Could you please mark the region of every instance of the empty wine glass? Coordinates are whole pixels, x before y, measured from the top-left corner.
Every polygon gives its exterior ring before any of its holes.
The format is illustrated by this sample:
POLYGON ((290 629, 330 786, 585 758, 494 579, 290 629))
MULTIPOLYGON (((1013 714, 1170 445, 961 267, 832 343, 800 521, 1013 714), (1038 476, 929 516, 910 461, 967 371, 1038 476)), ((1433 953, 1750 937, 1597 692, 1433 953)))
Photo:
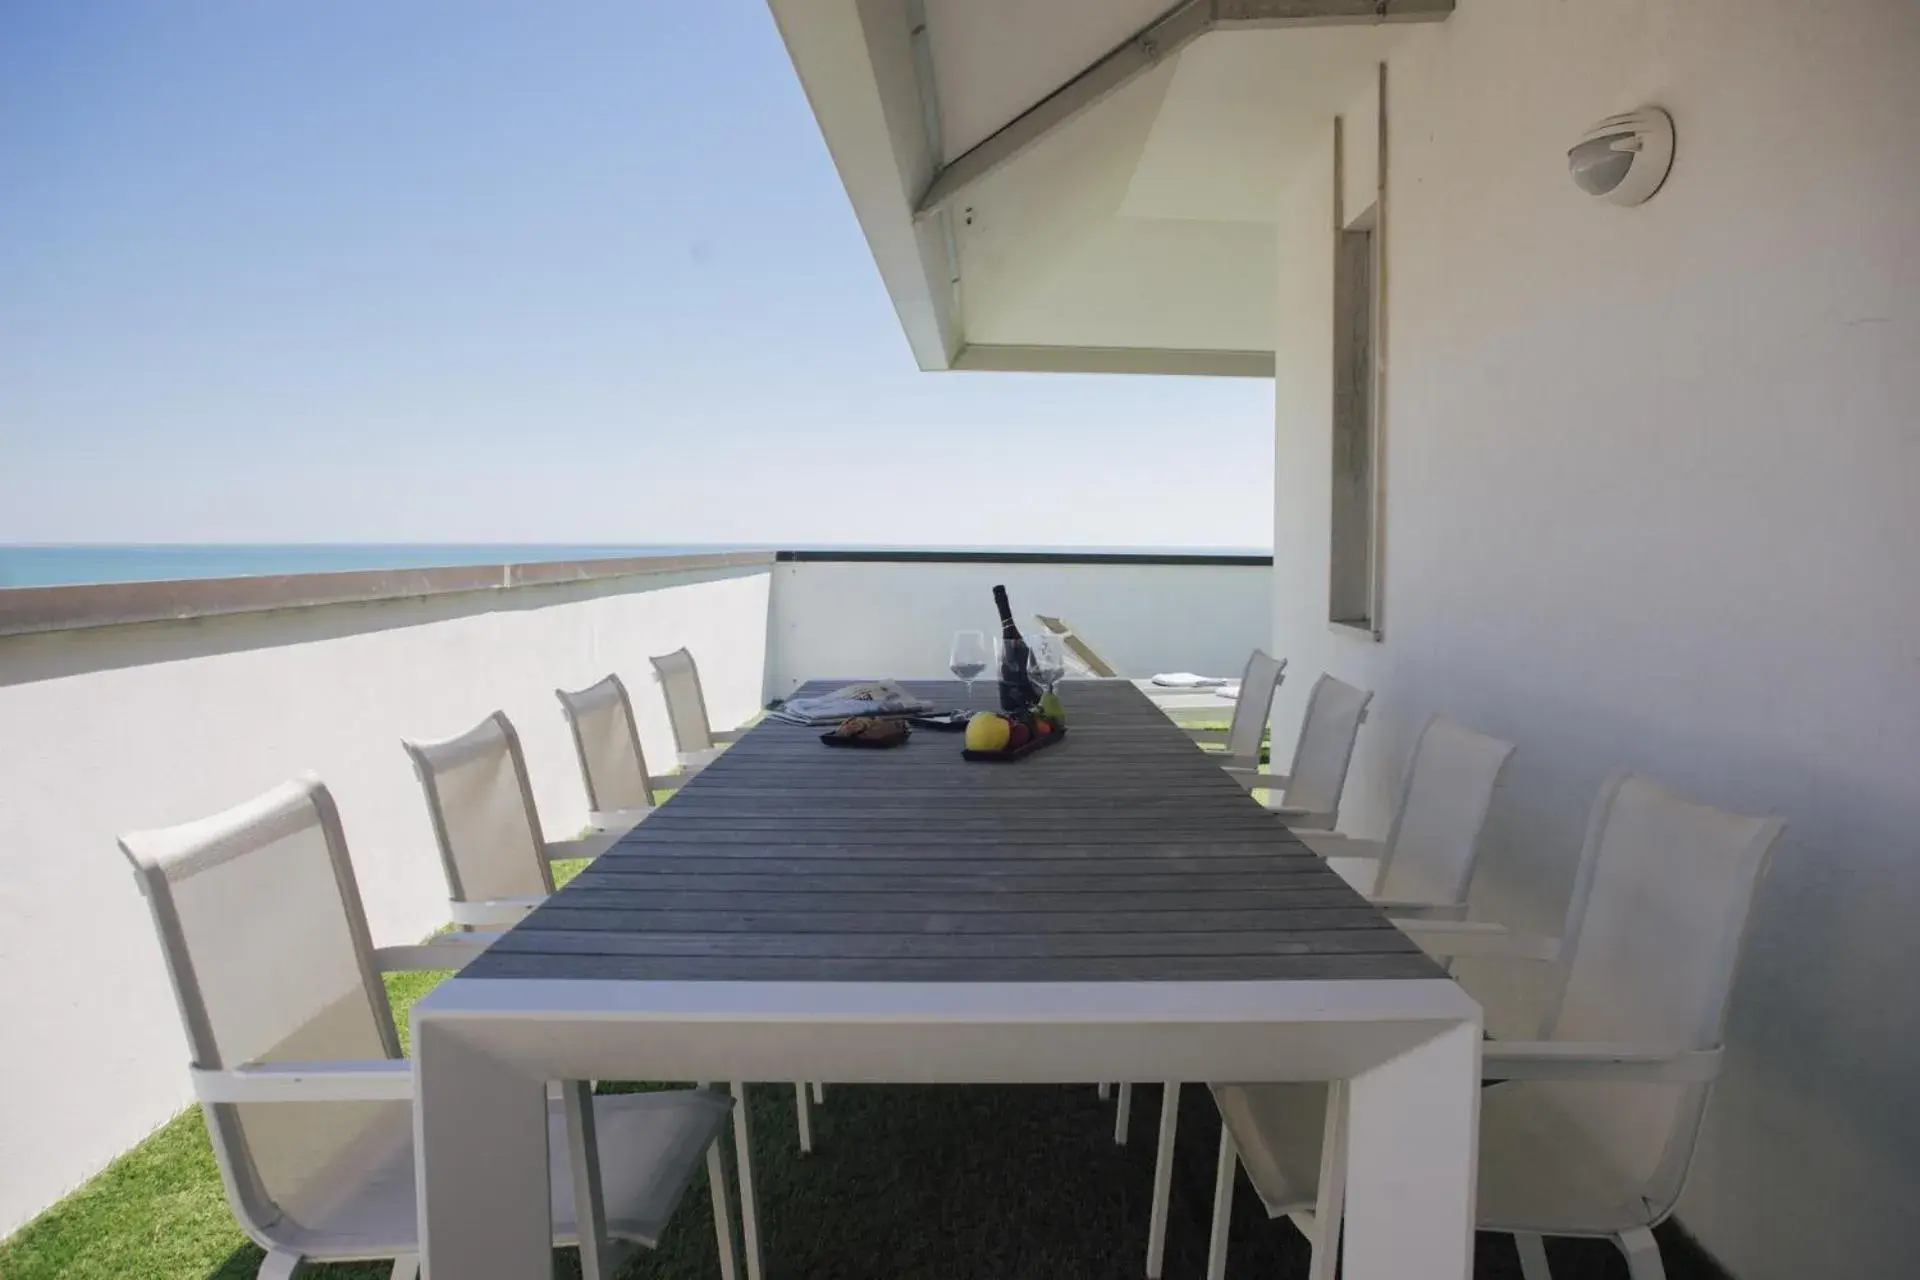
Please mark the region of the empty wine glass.
POLYGON ((966 630, 955 633, 951 649, 949 667, 952 673, 966 684, 966 709, 971 710, 973 701, 972 692, 973 683, 985 670, 989 662, 990 650, 983 632, 966 630))
POLYGON ((1043 692, 1052 693, 1065 673, 1065 660, 1064 649, 1058 637, 1051 634, 1040 634, 1028 641, 1030 656, 1030 670, 1036 683, 1041 686, 1043 692))

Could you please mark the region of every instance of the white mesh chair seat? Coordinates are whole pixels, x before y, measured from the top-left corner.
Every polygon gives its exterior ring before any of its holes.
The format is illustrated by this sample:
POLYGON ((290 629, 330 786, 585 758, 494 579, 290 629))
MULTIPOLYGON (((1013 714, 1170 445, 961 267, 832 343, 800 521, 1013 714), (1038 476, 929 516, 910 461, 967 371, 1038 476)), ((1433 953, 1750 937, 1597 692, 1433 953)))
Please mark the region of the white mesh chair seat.
POLYGON ((1289 774, 1262 772, 1255 766, 1238 763, 1228 766, 1249 789, 1284 793, 1281 799, 1269 804, 1290 827, 1329 830, 1335 826, 1357 735, 1373 695, 1323 673, 1310 694, 1289 774))
MULTIPOLYGON (((728 1096, 705 1089, 597 1096, 594 1105, 608 1236, 649 1248, 653 1247, 728 1116, 728 1096)), ((330 1184, 327 1208, 289 1234, 287 1248, 312 1258, 377 1259, 418 1253, 416 1178, 410 1105, 400 1103, 382 1157, 330 1184)), ((556 1245, 578 1245, 579 1236, 571 1170, 566 1157, 568 1138, 563 1104, 549 1101, 550 1215, 556 1245)))
MULTIPOLYGON (((1627 1256, 1632 1280, 1656 1280, 1664 1274, 1649 1228, 1667 1217, 1680 1197, 1715 1074, 1732 984, 1758 884, 1783 828, 1778 819, 1731 814, 1694 802, 1631 774, 1617 774, 1604 786, 1590 819, 1561 938, 1521 940, 1468 922, 1401 922, 1401 927, 1433 954, 1499 957, 1512 943, 1511 957, 1552 962, 1559 985, 1536 1042, 1489 1041, 1482 1074, 1500 1083, 1483 1091, 1478 1211, 1481 1228, 1515 1233, 1527 1280, 1549 1280, 1540 1237, 1553 1234, 1611 1236, 1627 1256)), ((1223 1124, 1269 1211, 1302 1220, 1315 1201, 1329 1087, 1214 1085, 1223 1124)))
POLYGON ((1300 839, 1354 886, 1386 908, 1462 914, 1494 792, 1513 753, 1514 746, 1437 715, 1428 720, 1417 739, 1393 821, 1384 842, 1369 842, 1311 830, 1299 831, 1300 839))
MULTIPOLYGON (((380 968, 457 968, 483 944, 458 940, 375 952, 336 811, 325 786, 310 778, 287 783, 246 804, 200 822, 124 836, 120 843, 150 904, 187 1035, 192 1070, 231 1209, 245 1232, 268 1252, 262 1276, 287 1277, 302 1263, 396 1258, 395 1275, 408 1275, 417 1250, 411 1073, 402 1057, 380 968), (298 1062, 303 1070, 261 1080, 258 1066, 298 1062)), ((608 1212, 621 1237, 650 1244, 698 1168, 732 1108, 729 1097, 703 1090, 593 1100, 608 1212)), ((556 1224, 574 1222, 565 1117, 551 1144, 556 1224)))
POLYGON ((589 823, 600 830, 626 830, 645 818, 654 807, 653 791, 628 693, 618 674, 611 674, 579 691, 555 690, 569 725, 589 803, 589 823))
MULTIPOLYGON (((1484 1089, 1481 1100, 1477 1210, 1481 1230, 1537 1232, 1543 1224, 1555 1224, 1555 1234, 1607 1236, 1636 1227, 1652 1227, 1665 1215, 1640 1194, 1645 1184, 1614 1164, 1606 1150, 1559 1110, 1541 1088, 1506 1084, 1484 1089)), ((1260 1135, 1259 1142, 1239 1147, 1240 1161, 1270 1217, 1313 1213, 1318 1196, 1328 1086, 1318 1083, 1234 1087, 1215 1090, 1216 1102, 1231 1133, 1260 1135)))

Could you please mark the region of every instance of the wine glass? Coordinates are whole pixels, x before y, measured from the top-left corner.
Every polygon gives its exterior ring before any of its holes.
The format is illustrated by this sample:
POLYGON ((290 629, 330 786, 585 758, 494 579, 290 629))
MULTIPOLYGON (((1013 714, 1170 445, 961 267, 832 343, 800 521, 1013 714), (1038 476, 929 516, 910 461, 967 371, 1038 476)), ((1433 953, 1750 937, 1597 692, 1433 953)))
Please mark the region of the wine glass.
POLYGON ((966 709, 972 710, 972 684, 985 670, 989 661, 989 648, 984 634, 979 631, 964 630, 955 633, 950 654, 949 670, 966 685, 966 709))
POLYGON ((1065 660, 1064 649, 1058 636, 1050 634, 1040 634, 1028 641, 1030 656, 1030 671, 1036 683, 1047 693, 1054 692, 1059 681, 1065 675, 1065 660))

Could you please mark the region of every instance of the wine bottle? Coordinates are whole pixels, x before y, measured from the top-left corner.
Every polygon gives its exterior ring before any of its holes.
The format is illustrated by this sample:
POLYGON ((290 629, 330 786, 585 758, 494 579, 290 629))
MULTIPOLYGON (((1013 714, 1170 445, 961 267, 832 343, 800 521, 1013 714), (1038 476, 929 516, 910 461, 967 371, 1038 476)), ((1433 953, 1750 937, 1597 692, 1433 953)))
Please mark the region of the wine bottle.
POLYGON ((1016 714, 1029 712, 1040 699, 1030 673, 1030 651, 1014 621, 1005 587, 997 584, 993 589, 994 602, 1000 618, 1002 629, 1001 661, 998 684, 1000 703, 1003 711, 1016 714))

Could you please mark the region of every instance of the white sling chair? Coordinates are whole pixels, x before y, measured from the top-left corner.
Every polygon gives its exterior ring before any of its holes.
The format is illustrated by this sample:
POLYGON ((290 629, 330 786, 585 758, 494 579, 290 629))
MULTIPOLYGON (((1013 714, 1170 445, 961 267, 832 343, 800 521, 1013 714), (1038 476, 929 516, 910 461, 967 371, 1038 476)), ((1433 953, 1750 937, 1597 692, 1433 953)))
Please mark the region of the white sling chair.
POLYGON ((611 674, 579 691, 555 690, 572 736, 589 805, 589 824, 600 831, 626 831, 651 814, 654 804, 652 780, 648 774, 629 695, 618 674, 611 674))
POLYGON ((1283 799, 1268 804, 1290 828, 1331 830, 1335 825, 1359 727, 1364 721, 1372 693, 1349 685, 1324 673, 1312 689, 1296 746, 1290 775, 1259 771, 1257 763, 1234 762, 1227 767, 1250 790, 1283 791, 1283 799))
MULTIPOLYGON (((550 863, 556 859, 598 857, 632 826, 614 828, 581 840, 551 841, 543 837, 518 736, 504 712, 495 712, 463 735, 438 742, 403 742, 424 791, 449 890, 451 921, 459 927, 510 926, 543 903, 555 891, 550 863)), ((803 1153, 812 1151, 811 1125, 806 1086, 796 1085, 797 1121, 803 1153)), ((618 734, 621 719, 630 727, 622 688, 619 713, 611 718, 618 734)), ((823 1089, 814 1086, 815 1101, 823 1100, 823 1089)), ((560 695, 564 707, 571 695, 560 695)))
MULTIPOLYGON (((1420 732, 1407 773, 1398 807, 1385 842, 1362 840, 1321 832, 1298 832, 1298 837, 1374 904, 1397 918, 1461 919, 1494 791, 1515 747, 1436 714, 1420 732)), ((1150 1220, 1147 1277, 1157 1280, 1161 1273, 1171 1182, 1170 1162, 1177 1125, 1179 1086, 1171 1083, 1164 1088, 1150 1220)))
POLYGON ((1228 728, 1223 730, 1183 726, 1186 733, 1203 747, 1222 747, 1223 751, 1212 757, 1237 777, 1259 770, 1261 749, 1270 718, 1272 701, 1284 679, 1287 660, 1274 658, 1257 648, 1250 656, 1244 670, 1228 728))
MULTIPOLYGON (((1665 1274, 1651 1229, 1669 1216, 1682 1190, 1719 1060, 1729 998, 1755 891, 1784 826, 1776 818, 1740 816, 1698 804, 1637 776, 1619 772, 1607 781, 1592 812, 1561 939, 1524 938, 1470 922, 1402 921, 1401 927, 1432 954, 1541 960, 1557 966, 1557 995, 1535 1041, 1487 1043, 1482 1077, 1502 1083, 1481 1093, 1477 1209, 1479 1229, 1514 1233, 1526 1280, 1550 1280, 1542 1237, 1553 1235, 1611 1238, 1626 1256, 1632 1280, 1662 1280, 1665 1274)), ((1270 1216, 1290 1216, 1315 1243, 1314 1277, 1331 1277, 1338 1236, 1346 1099, 1343 1085, 1216 1085, 1213 1091, 1224 1121, 1209 1277, 1222 1277, 1234 1160, 1242 1161, 1270 1216)))
MULTIPOLYGON (((1182 727, 1202 747, 1221 746, 1225 751, 1208 754, 1236 777, 1257 769, 1275 692, 1283 681, 1287 660, 1274 658, 1258 648, 1249 656, 1228 730, 1182 727)), ((1125 1145, 1131 1118, 1131 1083, 1118 1084, 1114 1141, 1125 1145)), ((1098 1085, 1100 1098, 1108 1097, 1108 1083, 1098 1085)))
POLYGON ((677 781, 685 781, 712 762, 725 746, 737 740, 744 732, 743 728, 717 731, 712 728, 696 663, 689 650, 684 647, 669 654, 650 658, 655 680, 661 687, 675 739, 681 771, 677 781))
POLYGON ((1332 832, 1300 830, 1297 837, 1376 905, 1394 915, 1456 920, 1465 917, 1468 891, 1494 792, 1515 749, 1512 744, 1477 732, 1437 714, 1421 730, 1405 777, 1399 803, 1384 841, 1360 839, 1332 832))
MULTIPOLYGON (((410 1063, 402 1055, 380 970, 458 967, 481 949, 475 937, 376 950, 372 945, 336 810, 324 785, 305 777, 201 822, 123 836, 120 843, 149 902, 191 1050, 191 1072, 232 1212, 247 1235, 268 1253, 258 1273, 265 1280, 289 1280, 304 1264, 392 1259, 394 1280, 411 1280, 419 1268, 410 1063)), ((574 1244, 588 1212, 583 1145, 569 1144, 569 1124, 583 1132, 590 1113, 607 1231, 620 1245, 652 1247, 704 1157, 716 1189, 716 1228, 724 1258, 732 1258, 731 1226, 716 1139, 731 1109, 727 1095, 697 1088, 597 1098, 577 1083, 549 1106, 551 1217, 555 1244, 574 1244)), ((603 1241, 582 1256, 589 1280, 609 1280, 619 1245, 603 1241)))
POLYGON ((551 841, 543 835, 518 736, 504 712, 494 712, 469 731, 449 739, 425 742, 402 741, 423 788, 448 887, 452 922, 462 927, 511 925, 541 903, 554 889, 550 862, 556 859, 596 857, 618 839, 618 832, 603 832, 581 840, 551 841))

